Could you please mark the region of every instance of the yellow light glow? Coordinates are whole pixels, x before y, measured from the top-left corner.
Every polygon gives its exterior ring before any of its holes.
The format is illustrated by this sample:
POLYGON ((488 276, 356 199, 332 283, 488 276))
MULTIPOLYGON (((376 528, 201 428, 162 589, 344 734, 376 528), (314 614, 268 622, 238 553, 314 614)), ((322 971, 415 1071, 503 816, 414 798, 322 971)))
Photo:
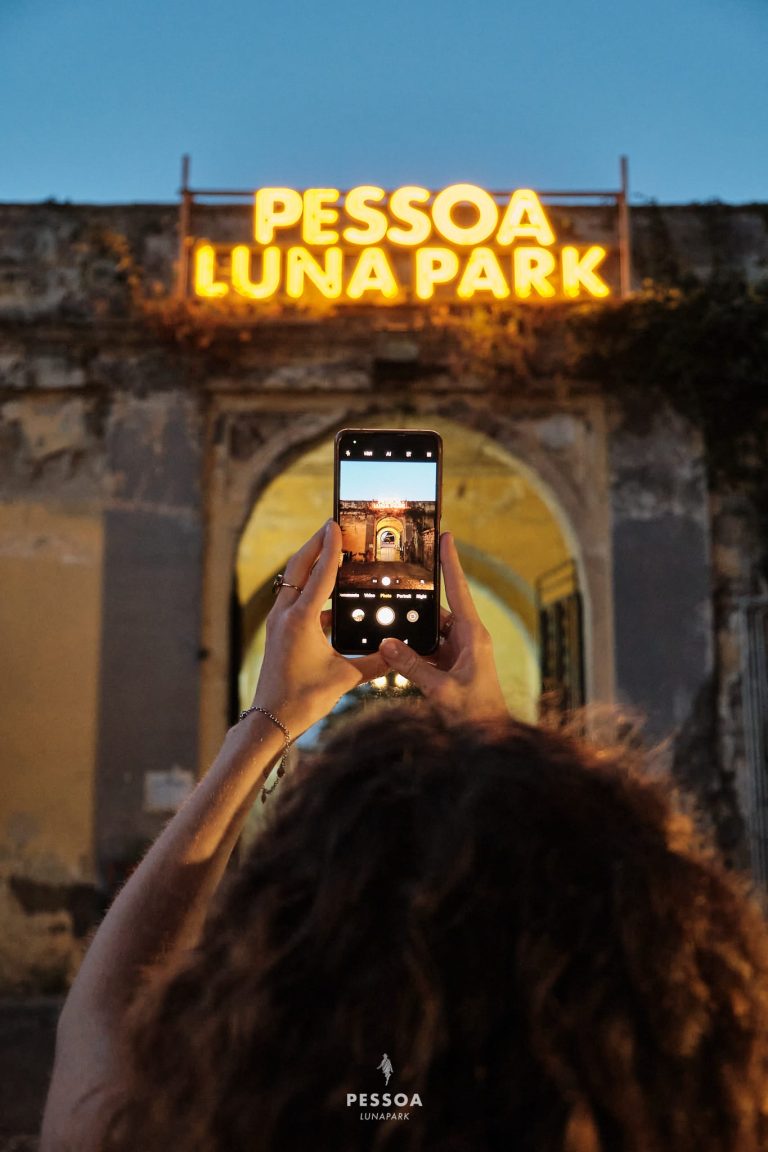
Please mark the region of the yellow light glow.
POLYGON ((303 203, 300 193, 290 188, 262 188, 255 193, 254 210, 254 238, 259 245, 268 245, 273 242, 275 230, 293 227, 301 219, 303 203))
POLYGON ((496 238, 498 243, 505 246, 509 245, 520 239, 533 239, 540 245, 551 245, 554 241, 555 237, 544 209, 536 193, 529 189, 518 189, 513 192, 505 212, 496 238))
POLYGON ((338 202, 340 193, 337 189, 320 188, 309 189, 304 193, 303 206, 302 238, 305 244, 321 246, 337 244, 339 237, 338 231, 323 227, 337 222, 339 213, 335 207, 328 207, 338 202))
POLYGON ((452 243, 465 246, 481 244, 494 232, 498 221, 498 206, 488 192, 474 185, 468 184, 458 184, 447 187, 437 194, 432 207, 432 216, 435 227, 442 237, 452 243), (453 218, 453 211, 458 205, 468 203, 476 209, 478 218, 474 224, 458 225, 453 218))
POLYGON ((370 247, 362 251, 348 283, 346 295, 351 299, 360 299, 366 291, 380 293, 387 299, 395 299, 399 293, 398 284, 386 254, 382 248, 370 247))
POLYGON ((216 255, 214 246, 204 243, 196 246, 194 253, 194 271, 193 275, 194 291, 197 296, 208 298, 220 298, 228 294, 229 288, 227 284, 216 279, 216 255))
POLYGON ((510 295, 510 289, 494 252, 490 248, 478 247, 471 252, 457 289, 457 296, 462 299, 469 299, 479 292, 492 292, 496 299, 507 299, 510 295))
POLYGON ((415 293, 418 298, 424 300, 432 298, 435 284, 449 283, 457 275, 459 264, 458 255, 453 250, 440 247, 425 247, 417 250, 415 254, 415 293))
POLYGON ((246 246, 241 245, 233 248, 231 259, 231 274, 232 286, 238 294, 250 299, 261 300, 271 298, 278 290, 281 272, 281 250, 276 246, 270 246, 262 251, 262 276, 260 281, 254 282, 251 278, 252 251, 246 246))
POLYGON ((407 678, 403 676, 399 673, 396 673, 394 679, 394 683, 396 687, 400 688, 404 688, 408 686, 410 682, 407 678))
POLYGON ((345 198, 345 213, 352 219, 365 224, 364 228, 347 227, 343 233, 344 240, 350 244, 361 245, 376 245, 386 236, 388 222, 386 213, 380 209, 373 206, 369 201, 380 202, 386 194, 384 189, 373 186, 360 186, 352 189, 345 198))
POLYGON ((336 299, 340 297, 342 289, 343 256, 341 248, 328 248, 324 254, 324 261, 322 265, 312 254, 302 247, 293 247, 288 250, 286 260, 286 293, 290 298, 298 299, 304 294, 305 280, 309 280, 326 299, 336 299))
POLYGON ((528 298, 533 290, 542 297, 551 299, 555 294, 555 289, 547 278, 554 272, 556 265, 555 257, 548 249, 537 247, 517 247, 513 252, 513 260, 515 295, 521 298, 528 298))
POLYGON ((369 301, 383 304, 399 299, 487 300, 605 297, 613 293, 600 268, 609 253, 604 247, 560 247, 538 193, 526 188, 511 191, 506 199, 466 182, 432 192, 420 186, 403 186, 390 193, 376 185, 358 185, 344 195, 334 188, 265 188, 255 191, 253 215, 254 244, 214 245, 203 239, 193 244, 190 279, 196 296, 214 300, 233 294, 255 302, 318 295, 328 300, 369 301), (404 248, 414 249, 413 261, 404 269, 404 248))
POLYGON ((406 229, 395 226, 388 228, 387 239, 398 246, 416 246, 428 240, 432 230, 429 214, 415 205, 427 203, 430 197, 430 190, 417 186, 404 186, 393 192, 389 202, 389 210, 391 217, 407 225, 406 229))
POLYGON ((593 297, 604 297, 610 294, 609 286, 595 273, 595 268, 604 260, 607 254, 606 250, 599 246, 592 246, 580 257, 577 248, 567 246, 562 249, 562 281, 563 291, 566 296, 573 298, 580 294, 580 284, 593 297))

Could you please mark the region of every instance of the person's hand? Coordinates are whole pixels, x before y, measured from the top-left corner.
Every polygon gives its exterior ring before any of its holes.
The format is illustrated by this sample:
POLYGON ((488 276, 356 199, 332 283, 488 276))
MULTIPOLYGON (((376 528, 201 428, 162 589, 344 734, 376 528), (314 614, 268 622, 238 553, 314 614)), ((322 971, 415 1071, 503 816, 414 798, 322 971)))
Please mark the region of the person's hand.
POLYGON ((384 660, 378 653, 354 659, 345 658, 332 648, 323 630, 326 617, 322 609, 334 586, 341 552, 341 531, 337 523, 331 519, 288 561, 284 575, 285 581, 302 589, 301 594, 293 587, 281 587, 267 619, 265 653, 253 704, 274 714, 295 738, 329 712, 346 692, 386 671, 384 660))
POLYGON ((441 562, 450 613, 441 608, 441 642, 435 657, 424 659, 402 642, 393 638, 383 639, 379 650, 390 668, 404 676, 416 686, 446 720, 487 723, 509 718, 509 711, 502 695, 494 659, 491 636, 480 620, 459 561, 453 536, 448 532, 441 535, 441 562))

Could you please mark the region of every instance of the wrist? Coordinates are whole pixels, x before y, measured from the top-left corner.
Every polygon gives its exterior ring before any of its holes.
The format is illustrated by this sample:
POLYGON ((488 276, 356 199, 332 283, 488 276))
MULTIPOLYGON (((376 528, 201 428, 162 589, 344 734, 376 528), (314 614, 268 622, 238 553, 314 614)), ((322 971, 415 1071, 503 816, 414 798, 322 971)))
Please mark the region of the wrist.
MULTIPOLYGON (((250 721, 258 725, 261 732, 265 723, 271 726, 272 740, 278 735, 282 745, 277 756, 271 756, 267 762, 272 765, 279 756, 279 763, 277 769, 277 777, 278 781, 285 773, 287 756, 293 741, 291 733, 287 727, 275 712, 259 704, 255 704, 241 712, 238 723, 245 726, 250 721)), ((277 780, 269 787, 264 780, 262 785, 261 800, 265 802, 269 794, 273 791, 277 783, 277 780)), ((265 775, 269 774, 269 769, 265 775)))
POLYGON ((258 711, 252 711, 244 717, 240 716, 228 730, 226 739, 243 746, 253 754, 257 754, 266 764, 271 763, 282 753, 286 745, 285 737, 279 728, 265 715, 258 711))
POLYGON ((301 693, 293 693, 290 699, 271 693, 257 691, 253 701, 252 707, 260 708, 274 716, 289 733, 289 742, 293 743, 324 714, 321 709, 313 707, 312 693, 308 691, 301 693))
POLYGON ((282 735, 284 743, 284 751, 287 751, 293 741, 293 737, 287 727, 280 718, 274 711, 259 704, 254 703, 250 708, 244 710, 240 713, 239 722, 246 720, 250 715, 260 715, 264 717, 274 725, 279 730, 282 735))

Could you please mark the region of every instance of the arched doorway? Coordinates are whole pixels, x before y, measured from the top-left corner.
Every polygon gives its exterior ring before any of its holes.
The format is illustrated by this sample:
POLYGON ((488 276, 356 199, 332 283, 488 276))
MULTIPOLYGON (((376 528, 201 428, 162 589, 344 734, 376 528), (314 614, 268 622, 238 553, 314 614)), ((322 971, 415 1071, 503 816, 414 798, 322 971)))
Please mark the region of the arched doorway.
MULTIPOLYGON (((564 564, 575 574, 573 535, 564 526, 565 515, 531 470, 485 435, 447 420, 432 419, 428 422, 442 434, 445 447, 443 526, 453 531, 479 610, 494 639, 503 687, 513 713, 529 721, 537 718, 541 688, 540 622, 542 605, 537 597, 537 582, 542 575, 564 564)), ((253 693, 263 652, 264 624, 271 601, 269 591, 274 572, 281 569, 291 551, 329 515, 332 504, 333 441, 329 438, 309 449, 266 486, 255 503, 240 539, 236 567, 237 600, 240 606, 240 662, 238 674, 238 702, 246 707, 253 693)), ((377 559, 401 559, 400 549, 407 546, 402 522, 391 508, 376 523, 374 542, 377 559)), ((406 424, 402 417, 391 423, 406 424)))
POLYGON ((391 516, 384 516, 376 521, 375 530, 376 546, 375 559, 383 562, 403 560, 403 547, 404 527, 402 521, 391 516))

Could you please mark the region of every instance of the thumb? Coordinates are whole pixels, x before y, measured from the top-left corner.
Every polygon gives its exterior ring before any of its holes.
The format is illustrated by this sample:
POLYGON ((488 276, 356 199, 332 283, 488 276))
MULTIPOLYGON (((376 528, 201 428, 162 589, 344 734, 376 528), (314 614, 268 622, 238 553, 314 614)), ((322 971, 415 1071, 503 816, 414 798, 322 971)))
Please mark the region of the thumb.
POLYGON ((444 674, 440 672, 433 666, 423 659, 407 645, 394 638, 390 637, 383 640, 380 645, 379 650, 389 668, 404 676, 426 695, 437 688, 444 674))

